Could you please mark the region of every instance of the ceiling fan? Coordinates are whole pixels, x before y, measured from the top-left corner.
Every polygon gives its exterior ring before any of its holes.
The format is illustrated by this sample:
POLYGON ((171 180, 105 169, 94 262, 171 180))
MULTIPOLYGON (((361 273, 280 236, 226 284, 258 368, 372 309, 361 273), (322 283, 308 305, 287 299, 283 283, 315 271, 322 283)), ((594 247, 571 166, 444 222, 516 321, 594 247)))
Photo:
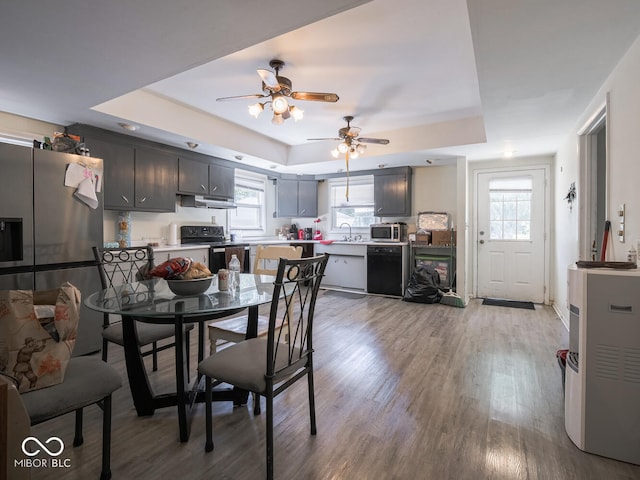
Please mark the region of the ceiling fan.
POLYGON ((349 125, 354 118, 353 116, 346 116, 342 118, 347 122, 347 126, 339 129, 338 133, 338 137, 332 138, 314 138, 308 139, 309 141, 326 140, 333 140, 342 141, 338 146, 331 151, 332 157, 337 158, 342 154, 345 155, 347 179, 346 192, 346 199, 349 200, 349 158, 355 159, 360 155, 364 154, 366 150, 366 143, 373 144, 387 145, 391 142, 387 139, 364 137, 359 136, 361 128, 349 125))
POLYGON ((363 137, 359 137, 361 128, 349 125, 354 118, 353 116, 346 116, 342 118, 347 122, 347 126, 339 129, 338 133, 338 137, 330 138, 314 138, 308 139, 309 141, 326 140, 343 140, 331 153, 336 159, 341 154, 346 154, 348 163, 348 158, 356 158, 360 155, 365 153, 366 149, 365 143, 374 144, 386 145, 390 143, 389 139, 384 139, 363 137))
POLYGON ((339 98, 337 94, 333 93, 309 92, 300 92, 292 91, 292 83, 290 79, 279 75, 279 71, 285 66, 284 60, 272 59, 269 63, 270 67, 274 69, 275 73, 265 69, 258 69, 257 72, 262 81, 262 89, 264 93, 217 98, 217 101, 222 101, 242 99, 257 99, 266 98, 270 99, 262 103, 258 102, 249 106, 249 113, 256 118, 260 115, 266 104, 270 103, 274 114, 272 122, 278 125, 282 124, 284 120, 293 117, 295 121, 302 119, 304 111, 299 108, 289 104, 288 98, 307 101, 336 102, 339 98))

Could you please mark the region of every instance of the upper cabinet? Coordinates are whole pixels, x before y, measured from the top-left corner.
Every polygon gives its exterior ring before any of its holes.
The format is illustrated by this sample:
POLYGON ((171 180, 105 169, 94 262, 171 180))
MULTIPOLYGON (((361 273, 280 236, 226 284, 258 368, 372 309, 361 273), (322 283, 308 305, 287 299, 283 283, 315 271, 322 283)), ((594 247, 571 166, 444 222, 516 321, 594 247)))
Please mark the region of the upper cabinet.
POLYGON ((176 180, 177 158, 174 154, 150 148, 136 147, 135 152, 135 206, 137 210, 167 212, 175 211, 177 184, 176 180))
POLYGON ((318 212, 317 201, 317 192, 318 188, 316 180, 279 179, 277 182, 277 217, 295 218, 306 217, 316 217, 318 212))
POLYGON ((209 179, 209 166, 205 163, 180 157, 178 163, 178 192, 186 194, 207 195, 209 190, 208 177, 209 179))
POLYGON ((135 150, 133 146, 125 145, 93 138, 85 138, 85 144, 90 148, 92 156, 104 159, 103 167, 104 209, 133 210, 135 199, 135 181, 134 177, 135 167, 135 150))
POLYGON ((411 216, 411 169, 407 167, 390 170, 388 172, 378 173, 374 176, 374 208, 375 216, 411 216))
POLYGON ((178 192, 182 194, 191 194, 208 196, 218 198, 216 199, 230 200, 234 199, 235 191, 235 169, 231 167, 199 161, 181 157, 179 160, 178 177, 178 192))
POLYGON ((175 212, 176 175, 177 157, 165 151, 143 147, 135 147, 129 144, 89 137, 84 137, 85 144, 90 148, 92 156, 104 159, 104 172, 103 177, 105 209, 110 210, 168 212, 175 212))
POLYGON ((209 196, 227 200, 230 199, 234 199, 235 193, 235 169, 231 167, 215 164, 209 164, 209 196))

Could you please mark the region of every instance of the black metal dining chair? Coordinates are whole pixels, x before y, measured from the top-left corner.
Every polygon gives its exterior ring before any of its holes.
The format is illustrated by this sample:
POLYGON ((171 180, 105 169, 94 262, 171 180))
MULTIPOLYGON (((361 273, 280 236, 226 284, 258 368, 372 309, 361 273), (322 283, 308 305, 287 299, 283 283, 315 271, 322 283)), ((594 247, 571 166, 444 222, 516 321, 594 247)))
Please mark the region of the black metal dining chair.
POLYGON ((301 259, 279 259, 270 311, 268 335, 237 343, 215 353, 200 362, 198 369, 200 374, 205 375, 206 425, 206 436, 205 451, 212 451, 214 447, 212 437, 212 387, 221 382, 265 396, 266 401, 266 467, 268 480, 273 480, 273 408, 274 398, 297 381, 306 377, 308 385, 311 435, 316 435, 316 425, 314 391, 312 331, 316 299, 328 258, 326 255, 301 259), (285 326, 279 329, 278 324, 285 326))
MULTIPOLYGON (((102 458, 100 480, 109 480, 111 476, 110 464, 111 448, 112 393, 121 387, 122 381, 120 374, 114 369, 98 358, 83 356, 71 358, 67 366, 63 382, 49 387, 22 393, 20 397, 30 419, 31 427, 68 413, 75 412, 75 426, 73 446, 77 447, 83 444, 83 411, 85 407, 95 404, 102 408, 102 458)), ((16 379, 10 379, 15 385, 16 379)), ((4 379, 10 378, 5 374, 4 379)))
MULTIPOLYGON (((107 289, 115 286, 138 281, 150 278, 149 273, 154 268, 154 253, 152 247, 148 246, 112 248, 93 247, 93 251, 98 267, 102 288, 107 289)), ((175 346, 174 342, 158 345, 159 341, 174 338, 174 326, 169 324, 165 325, 140 322, 135 322, 142 356, 152 355, 152 368, 155 372, 158 367, 158 352, 175 346), (142 350, 142 348, 151 345, 150 349, 142 350)), ((108 356, 108 346, 110 342, 124 347, 124 341, 121 321, 112 321, 109 314, 105 312, 103 320, 102 338, 103 336, 102 358, 106 363, 108 356)), ((189 359, 189 331, 195 328, 193 324, 185 325, 185 336, 187 363, 187 372, 189 359)))
MULTIPOLYGON (((102 432, 102 464, 100 480, 111 479, 110 467, 112 394, 122 386, 122 379, 117 371, 99 358, 88 356, 69 357, 75 343, 75 323, 72 319, 81 307, 81 292, 67 282, 58 290, 31 292, 19 298, 26 309, 34 312, 33 317, 27 316, 29 323, 33 319, 37 325, 28 326, 27 322, 13 323, 12 318, 21 310, 8 313, 7 302, 18 301, 8 292, 3 292, 3 311, 0 317, 11 325, 20 325, 15 331, 9 331, 4 347, 19 345, 24 334, 18 331, 39 332, 41 348, 37 349, 22 347, 12 361, 12 366, 7 365, 8 356, 0 369, 0 383, 12 388, 29 387, 18 396, 23 408, 14 404, 14 410, 7 418, 13 422, 19 422, 25 410, 28 415, 30 425, 33 426, 68 413, 75 412, 75 433, 73 441, 73 447, 83 444, 83 409, 96 403, 103 411, 102 432), (55 309, 55 338, 42 325, 34 309, 39 305, 48 305, 55 309), (60 345, 62 349, 43 351, 46 339, 60 345), (46 353, 44 361, 35 368, 33 356, 39 352, 46 353), (48 369, 61 371, 61 377, 47 377, 48 369), (22 381, 24 376, 29 380, 28 384, 22 381)), ((0 455, 5 455, 3 443, 7 431, 0 428, 0 455)), ((22 439, 24 455, 29 455, 25 449, 28 436, 22 439)), ((0 415, 5 406, 5 400, 0 398, 0 415)), ((64 449, 63 441, 58 438, 59 444, 52 447, 64 449)), ((0 478, 4 478, 3 473, 0 468, 0 478)), ((14 471, 7 477, 12 479, 14 471)))

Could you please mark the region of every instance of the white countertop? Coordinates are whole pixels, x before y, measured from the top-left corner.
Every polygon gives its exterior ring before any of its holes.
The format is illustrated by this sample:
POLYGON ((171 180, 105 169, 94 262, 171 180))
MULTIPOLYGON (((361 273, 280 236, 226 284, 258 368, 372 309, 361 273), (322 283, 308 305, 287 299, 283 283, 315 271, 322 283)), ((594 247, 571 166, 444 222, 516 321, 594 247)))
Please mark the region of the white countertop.
MULTIPOLYGON (((303 244, 307 243, 314 244, 320 244, 321 240, 280 240, 276 238, 272 239, 265 239, 259 240, 247 239, 239 240, 239 243, 245 243, 251 246, 259 245, 280 244, 286 245, 293 244, 303 244)), ((196 244, 162 245, 152 248, 158 252, 184 250, 190 250, 208 248, 208 244, 204 243, 196 244)), ((350 245, 361 245, 366 246, 370 245, 383 246, 407 246, 409 242, 383 242, 361 241, 355 241, 333 240, 331 244, 350 245)))

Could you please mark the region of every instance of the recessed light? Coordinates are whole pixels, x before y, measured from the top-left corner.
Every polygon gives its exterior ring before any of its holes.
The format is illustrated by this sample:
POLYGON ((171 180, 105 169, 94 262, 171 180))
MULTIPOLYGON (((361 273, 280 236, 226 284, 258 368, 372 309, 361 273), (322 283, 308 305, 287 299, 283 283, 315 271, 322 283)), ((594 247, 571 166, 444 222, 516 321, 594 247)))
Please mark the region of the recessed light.
POLYGON ((516 152, 515 150, 509 150, 504 152, 504 157, 507 158, 512 158, 516 152))
POLYGON ((194 149, 198 147, 199 145, 198 143, 192 142, 186 142, 187 146, 191 149, 194 149))
POLYGON ((118 123, 119 126, 124 129, 130 131, 135 131, 139 129, 140 128, 139 126, 125 123, 118 123))

